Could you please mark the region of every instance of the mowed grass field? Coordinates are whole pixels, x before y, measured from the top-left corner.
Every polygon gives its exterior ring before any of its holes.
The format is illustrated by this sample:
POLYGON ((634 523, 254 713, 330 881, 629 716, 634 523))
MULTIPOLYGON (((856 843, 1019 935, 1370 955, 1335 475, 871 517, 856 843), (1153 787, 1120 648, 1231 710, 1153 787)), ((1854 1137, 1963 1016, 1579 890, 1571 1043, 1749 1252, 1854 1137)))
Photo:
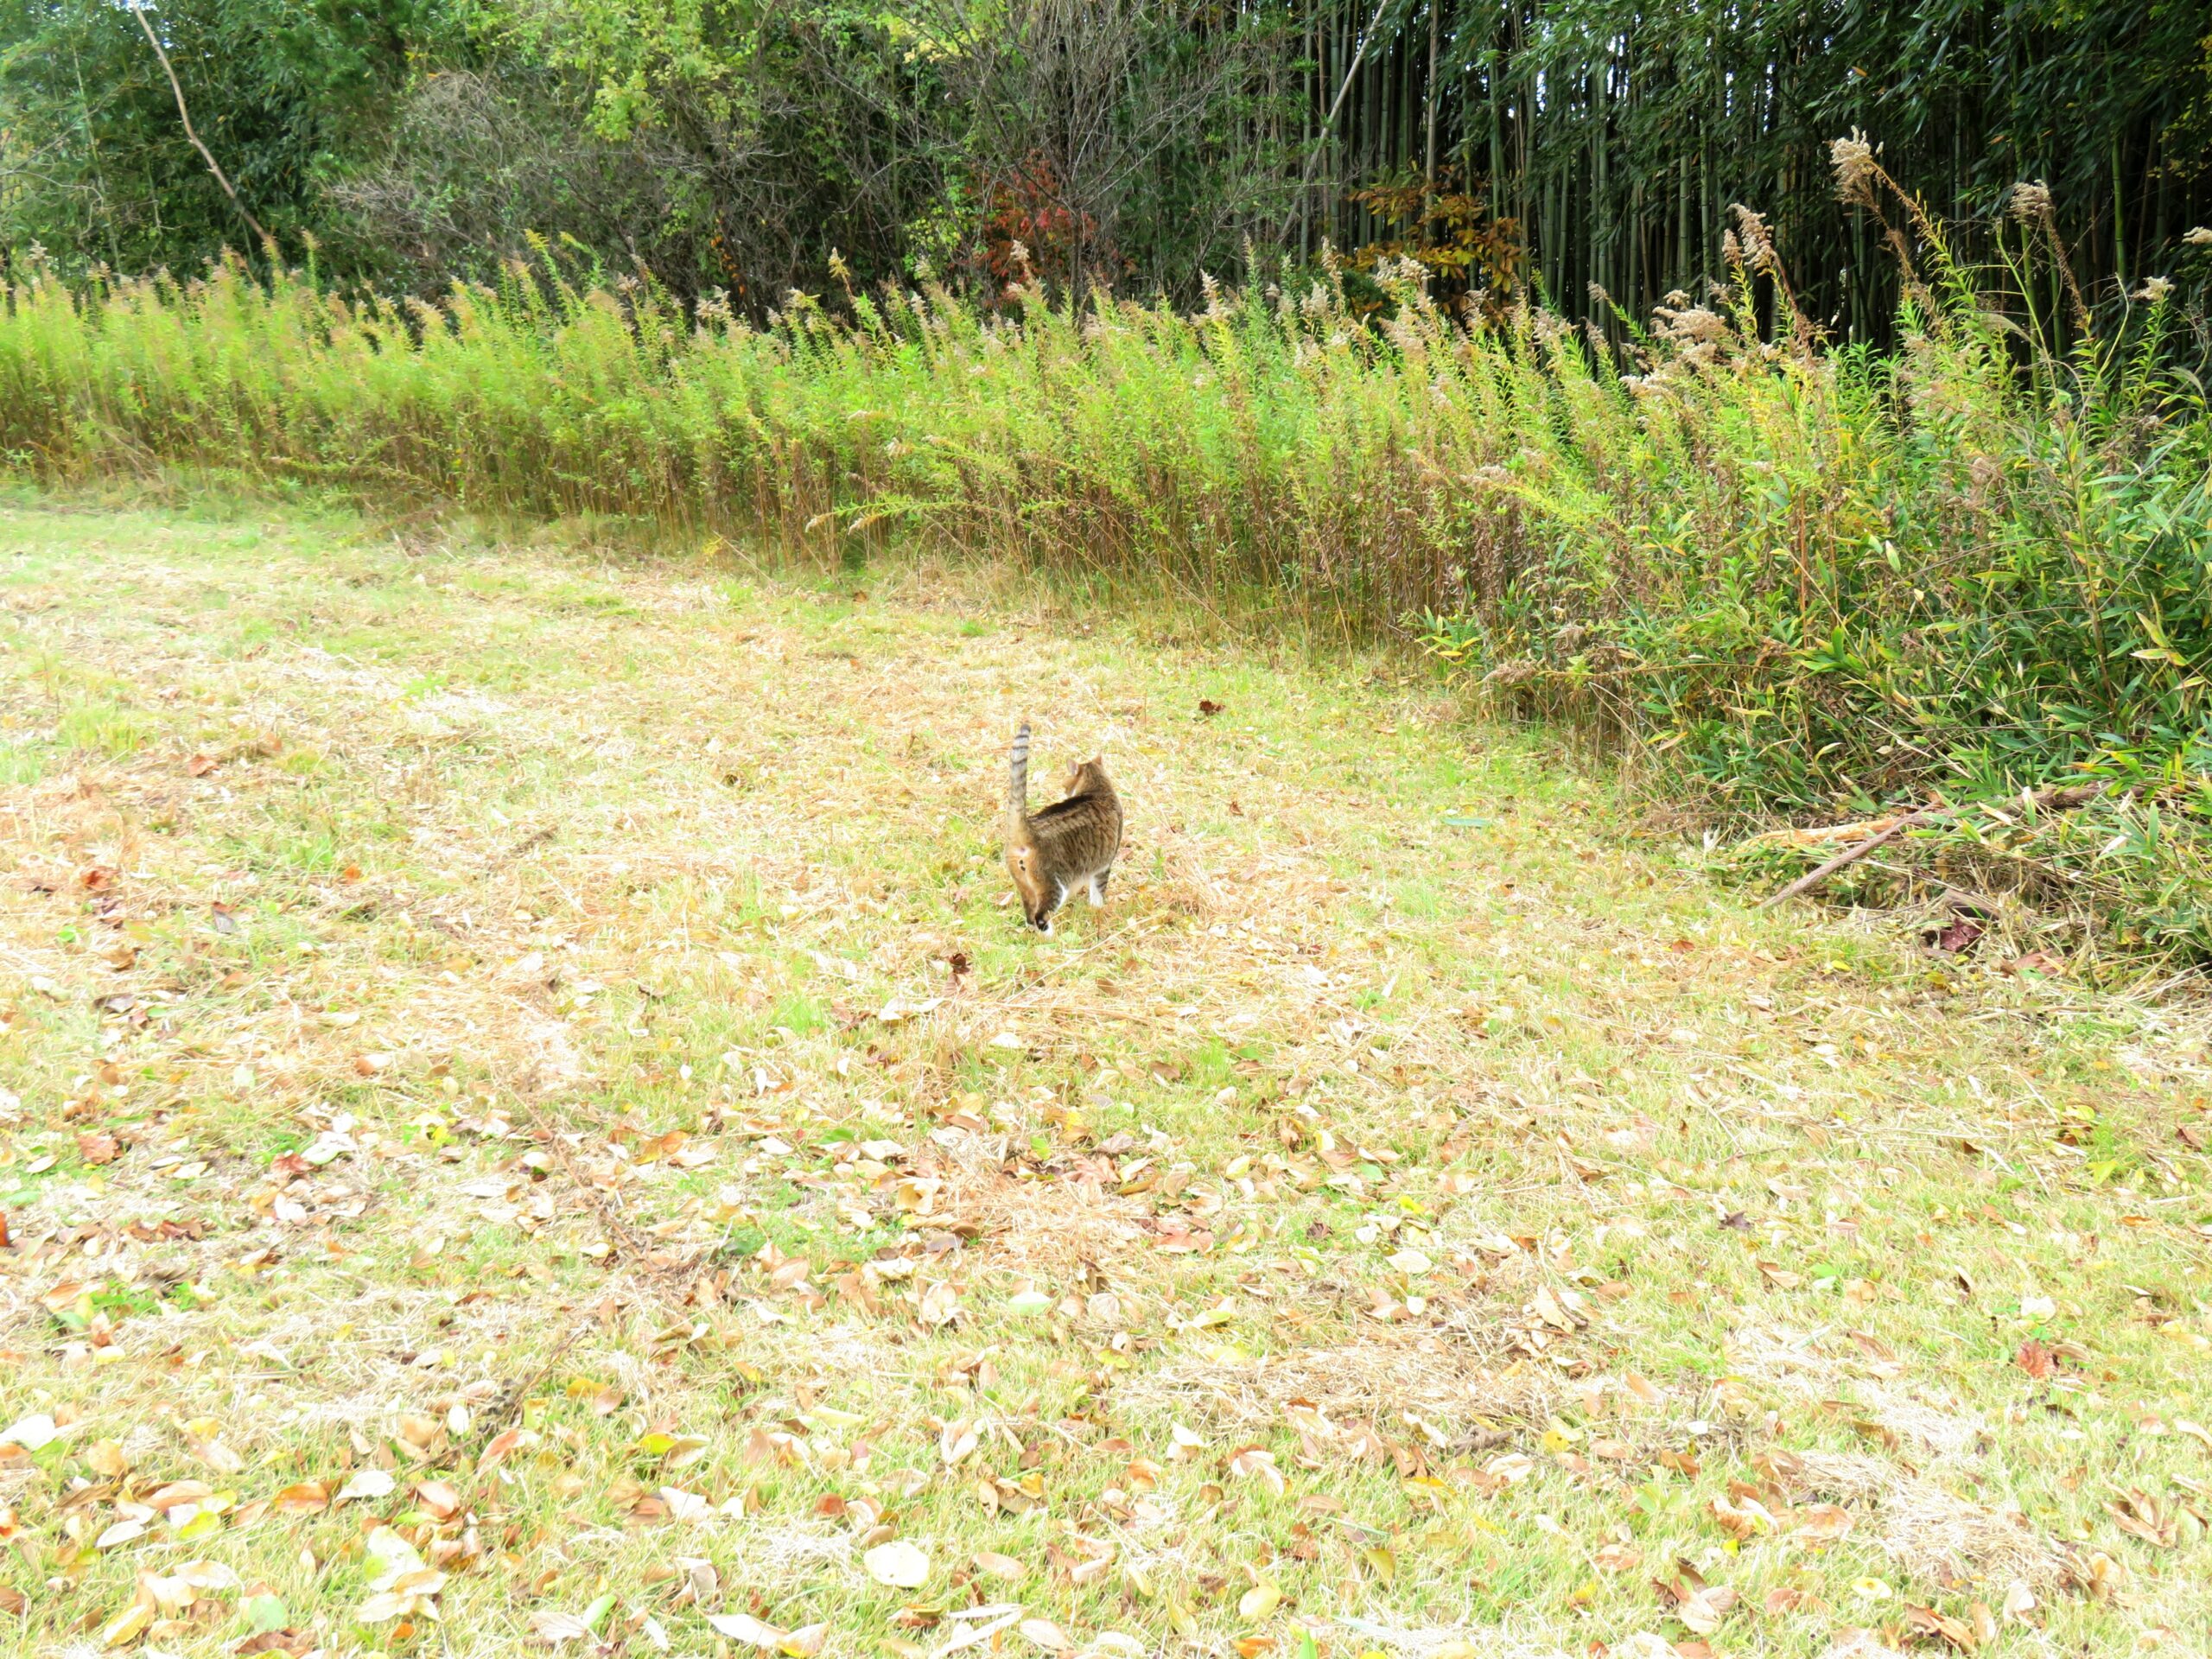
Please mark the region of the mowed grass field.
POLYGON ((1930 959, 1890 925, 1751 909, 1539 737, 1484 728, 1403 666, 1276 658, 1160 620, 1070 614, 1013 587, 918 561, 834 574, 778 569, 720 546, 644 559, 569 531, 524 541, 254 508, 116 511, 16 495, 0 505, 0 1630, 23 1653, 1172 1654, 1322 1656, 2082 1654, 2212 1650, 2212 1059, 2199 1004, 2099 993, 1971 958, 1930 959), (1110 904, 1040 939, 1020 928, 995 842, 1007 739, 1032 718, 1040 781, 1102 750, 1131 815, 1110 904))

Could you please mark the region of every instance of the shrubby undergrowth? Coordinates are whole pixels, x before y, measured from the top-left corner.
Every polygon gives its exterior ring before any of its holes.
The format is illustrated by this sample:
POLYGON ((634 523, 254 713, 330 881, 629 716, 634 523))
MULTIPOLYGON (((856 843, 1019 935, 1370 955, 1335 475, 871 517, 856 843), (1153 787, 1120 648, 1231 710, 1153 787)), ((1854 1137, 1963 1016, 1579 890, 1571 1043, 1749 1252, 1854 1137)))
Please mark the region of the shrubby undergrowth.
POLYGON ((1332 281, 1212 289, 1202 313, 1014 288, 986 306, 934 287, 794 298, 766 328, 708 307, 689 316, 648 285, 575 286, 548 266, 429 305, 346 300, 298 273, 63 284, 33 267, 15 272, 0 324, 0 442, 17 466, 53 480, 159 463, 442 499, 496 512, 634 514, 823 548, 903 524, 949 549, 1050 569, 1073 583, 1165 585, 1269 626, 1414 637, 1505 705, 1627 739, 1717 823, 1847 817, 1891 801, 1983 803, 1941 833, 1947 856, 2055 913, 2095 919, 2071 934, 2180 957, 2212 957, 2206 830, 2212 810, 2212 427, 2200 388, 2161 349, 2172 296, 2146 288, 2124 341, 2052 354, 1997 289, 1945 268, 1912 277, 1897 353, 1825 349, 1797 312, 1758 219, 1743 215, 1732 290, 1666 306, 1620 350, 1525 304, 1465 323, 1432 303, 1413 268, 1386 273, 1389 313, 1362 319, 1332 281), (2097 804, 2060 823, 2006 807, 2027 787, 2087 777, 2110 780, 2097 804))

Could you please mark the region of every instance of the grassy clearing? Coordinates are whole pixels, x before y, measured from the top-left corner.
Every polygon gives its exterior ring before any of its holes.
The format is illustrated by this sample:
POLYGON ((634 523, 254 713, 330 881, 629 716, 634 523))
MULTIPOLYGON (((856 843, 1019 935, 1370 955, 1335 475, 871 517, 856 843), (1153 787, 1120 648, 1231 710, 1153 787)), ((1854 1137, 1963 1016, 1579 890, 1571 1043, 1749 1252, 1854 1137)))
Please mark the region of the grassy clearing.
POLYGON ((1077 623, 924 564, 780 577, 718 553, 640 565, 574 535, 521 547, 271 513, 81 512, 20 497, 0 512, 5 825, 0 1344, 8 1596, 23 1649, 294 1650, 741 1652, 772 1630, 795 1653, 937 1652, 1020 1610, 997 1649, 1403 1655, 1852 1651, 1933 1641, 2019 1655, 2212 1644, 2203 1524, 2212 1471, 2207 1031, 2199 1014, 1918 957, 1891 934, 1742 909, 1635 837, 1610 794, 1376 663, 1329 673, 1141 624, 1077 623), (991 839, 1007 735, 1032 715, 1046 764, 1103 746, 1133 813, 1113 906, 1043 942, 1017 928, 991 839))

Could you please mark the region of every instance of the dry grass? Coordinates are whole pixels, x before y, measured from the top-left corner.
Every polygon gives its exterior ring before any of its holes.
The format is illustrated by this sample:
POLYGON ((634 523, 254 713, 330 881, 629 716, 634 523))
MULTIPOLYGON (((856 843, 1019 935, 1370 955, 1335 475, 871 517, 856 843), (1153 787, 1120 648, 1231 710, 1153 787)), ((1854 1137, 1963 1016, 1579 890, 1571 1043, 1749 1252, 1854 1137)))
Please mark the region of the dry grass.
POLYGON ((709 1613, 821 1633, 828 1653, 941 1651, 970 1607, 1012 1603, 1097 1650, 1564 1653, 1675 1643, 1804 1656, 1966 1629, 1993 1652, 2202 1650, 2212 1636, 2201 1541, 2207 1497, 2206 1026, 2199 1011, 1929 963, 1894 932, 1747 913, 1643 841, 1606 790, 1363 661, 1332 672, 1166 636, 1169 624, 1073 620, 926 565, 797 579, 703 554, 641 563, 575 533, 524 546, 262 513, 98 512, 24 499, 0 512, 0 1422, 7 1566, 25 1650, 232 1651, 264 1624, 288 1650, 715 1649, 709 1613), (1049 760, 1103 747, 1134 814, 1112 906, 1040 942, 1016 927, 990 838, 1006 734, 1030 716, 1049 760), (885 1586, 864 1563, 888 1539, 925 1552, 923 1585, 885 1586), (373 1599, 400 1537, 425 1563, 414 1600, 373 1599))

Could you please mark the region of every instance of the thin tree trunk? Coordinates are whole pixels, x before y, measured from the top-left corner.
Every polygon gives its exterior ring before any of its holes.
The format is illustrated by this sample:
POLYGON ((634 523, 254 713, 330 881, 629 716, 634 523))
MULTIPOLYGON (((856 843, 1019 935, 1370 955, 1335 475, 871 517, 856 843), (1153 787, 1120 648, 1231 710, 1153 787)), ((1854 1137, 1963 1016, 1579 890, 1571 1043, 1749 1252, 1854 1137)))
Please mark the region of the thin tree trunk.
POLYGON ((140 5, 132 3, 129 8, 163 68, 171 86, 185 134, 230 200, 231 204, 263 244, 273 254, 275 239, 243 203, 232 184, 194 129, 182 88, 170 60, 140 5))

